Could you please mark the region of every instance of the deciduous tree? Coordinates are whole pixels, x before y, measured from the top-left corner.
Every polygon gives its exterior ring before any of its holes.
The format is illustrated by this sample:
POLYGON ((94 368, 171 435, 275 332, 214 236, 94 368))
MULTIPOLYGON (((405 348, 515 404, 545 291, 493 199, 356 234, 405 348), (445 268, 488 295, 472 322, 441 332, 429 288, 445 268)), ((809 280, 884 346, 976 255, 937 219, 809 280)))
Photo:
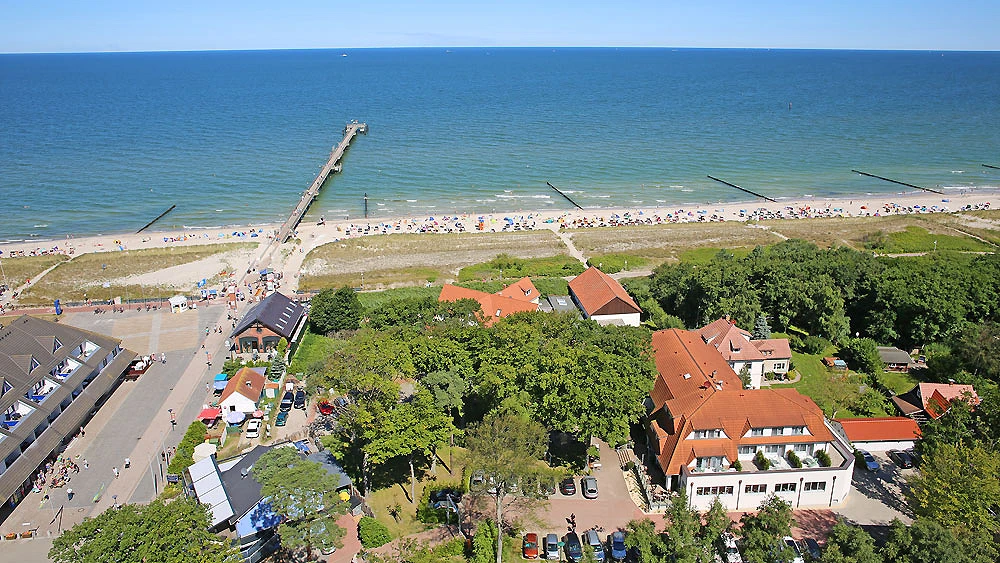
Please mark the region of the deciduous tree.
POLYGON ((207 508, 190 499, 180 498, 168 503, 158 499, 147 505, 129 504, 107 510, 96 517, 87 519, 64 532, 53 541, 48 557, 58 563, 186 563, 194 561, 202 563, 227 563, 238 554, 225 539, 208 531, 210 522, 207 508))
POLYGON ((363 312, 363 308, 354 290, 348 287, 343 287, 336 290, 329 288, 323 290, 311 300, 309 316, 311 327, 316 333, 325 334, 341 330, 356 330, 359 326, 363 312))
POLYGON ((965 445, 941 444, 923 456, 920 471, 909 478, 911 507, 918 516, 930 518, 949 528, 966 527, 971 530, 981 530, 1000 531, 1000 525, 991 513, 995 506, 1000 505, 1000 455, 977 445, 965 445))
POLYGON ((880 553, 876 550, 873 538, 862 528, 850 525, 842 520, 838 520, 832 529, 821 557, 822 563, 883 563, 883 559, 880 553))
POLYGON ((790 563, 794 557, 794 552, 780 540, 785 536, 790 535, 793 520, 791 506, 779 497, 772 495, 762 502, 756 514, 747 513, 742 517, 740 530, 743 541, 743 559, 749 563, 770 563, 781 562, 790 563))

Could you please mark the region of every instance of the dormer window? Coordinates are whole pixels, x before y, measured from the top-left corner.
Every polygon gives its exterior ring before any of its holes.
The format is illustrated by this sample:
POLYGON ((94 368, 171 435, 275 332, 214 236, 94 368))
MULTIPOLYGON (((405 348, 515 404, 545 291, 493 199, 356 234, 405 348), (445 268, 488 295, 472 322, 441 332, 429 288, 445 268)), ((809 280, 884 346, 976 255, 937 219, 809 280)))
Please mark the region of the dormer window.
POLYGON ((709 429, 707 430, 698 430, 694 431, 693 436, 694 439, 701 439, 722 438, 722 429, 709 429))
POLYGON ((495 315, 496 317, 500 317, 502 312, 502 310, 498 308, 496 311, 495 315))
POLYGON ((753 437, 757 437, 764 436, 764 429, 762 428, 752 428, 751 431, 750 435, 753 437))
POLYGON ((805 426, 794 426, 796 427, 792 427, 792 435, 804 435, 805 433, 805 426))
POLYGON ((63 346, 60 340, 59 339, 54 337, 53 342, 53 352, 57 351, 59 349, 63 346))
POLYGON ((38 361, 32 356, 30 359, 30 363, 29 372, 34 370, 35 369, 40 365, 38 361))

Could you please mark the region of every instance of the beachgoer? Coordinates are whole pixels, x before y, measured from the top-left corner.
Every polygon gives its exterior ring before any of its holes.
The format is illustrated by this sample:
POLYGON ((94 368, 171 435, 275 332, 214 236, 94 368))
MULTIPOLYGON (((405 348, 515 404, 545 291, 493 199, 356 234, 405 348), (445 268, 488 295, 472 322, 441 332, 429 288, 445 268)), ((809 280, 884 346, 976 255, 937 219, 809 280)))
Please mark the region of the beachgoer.
POLYGON ((131 462, 129 457, 125 457, 124 462, 124 468, 127 469, 130 467, 131 462))
POLYGON ((89 469, 89 463, 85 458, 83 461, 83 467, 85 470, 89 469))
POLYGON ((80 429, 80 435, 81 437, 85 437, 85 431, 83 426, 81 426, 80 429))
POLYGON ((71 488, 67 488, 67 495, 69 500, 72 500, 74 493, 73 489, 71 488))

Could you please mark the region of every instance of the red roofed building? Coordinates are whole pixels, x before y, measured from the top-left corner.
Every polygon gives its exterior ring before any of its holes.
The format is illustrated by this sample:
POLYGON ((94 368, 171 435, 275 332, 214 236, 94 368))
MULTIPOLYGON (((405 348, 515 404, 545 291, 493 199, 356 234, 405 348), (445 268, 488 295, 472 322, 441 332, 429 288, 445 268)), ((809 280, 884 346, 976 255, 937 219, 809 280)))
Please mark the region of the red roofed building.
MULTIPOLYGON (((484 326, 490 326, 497 320, 519 312, 538 311, 538 304, 529 300, 515 298, 498 294, 492 294, 449 284, 445 284, 442 288, 439 298, 439 302, 453 302, 462 299, 471 299, 477 301, 481 307, 480 320, 484 326)), ((514 294, 523 292, 519 289, 508 292, 514 294)), ((535 287, 531 283, 531 288, 535 287)))
POLYGON ((539 304, 539 292, 530 279, 526 276, 504 288, 504 289, 497 293, 499 296, 532 303, 539 304))
POLYGON ((819 506, 827 507, 843 501, 849 492, 854 460, 846 441, 832 432, 818 406, 809 398, 792 389, 744 389, 738 376, 714 347, 704 341, 699 332, 671 329, 653 333, 652 342, 658 375, 649 399, 649 448, 666 476, 668 489, 686 491, 694 508, 708 509, 716 495, 728 510, 754 509, 770 494, 776 494, 794 507, 819 506), (772 462, 772 468, 767 470, 756 466, 754 460, 759 452, 772 462), (831 457, 831 467, 820 467, 816 456, 821 450, 831 457), (804 467, 794 468, 788 458, 788 452, 795 452, 804 467), (740 471, 733 467, 738 460, 740 471))
POLYGON ((585 318, 590 318, 602 325, 610 325, 639 326, 641 311, 639 307, 619 282, 594 267, 591 267, 569 282, 570 296, 584 314, 585 318))
POLYGON ((789 370, 791 359, 791 350, 787 339, 770 339, 752 340, 751 333, 736 326, 734 321, 724 316, 697 331, 705 342, 715 347, 732 369, 738 373, 746 366, 749 370, 751 382, 750 387, 760 388, 765 373, 786 374, 789 370))
POLYGON ((219 399, 219 406, 224 413, 233 412, 253 413, 257 409, 257 405, 260 399, 266 380, 261 372, 252 368, 243 367, 239 370, 228 382, 219 399))
POLYGON ((972 385, 949 383, 942 384, 932 383, 921 383, 908 392, 891 398, 903 415, 914 419, 919 423, 925 422, 929 419, 937 419, 950 409, 952 402, 956 400, 966 400, 973 406, 980 404, 980 399, 972 385))
POLYGON ((905 417, 881 417, 877 418, 834 419, 834 427, 840 429, 847 438, 856 448, 871 451, 885 451, 893 449, 905 449, 912 448, 920 435, 920 428, 913 419, 905 417))

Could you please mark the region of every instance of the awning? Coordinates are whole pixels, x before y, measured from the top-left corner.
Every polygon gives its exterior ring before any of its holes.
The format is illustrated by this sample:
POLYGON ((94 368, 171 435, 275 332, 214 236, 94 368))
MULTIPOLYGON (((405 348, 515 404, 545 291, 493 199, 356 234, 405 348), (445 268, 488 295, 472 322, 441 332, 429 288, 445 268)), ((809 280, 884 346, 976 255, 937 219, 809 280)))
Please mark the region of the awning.
POLYGON ((264 414, 262 410, 257 410, 253 412, 252 416, 255 418, 262 418, 264 414))
POLYGON ((227 374, 223 373, 218 373, 214 378, 215 381, 227 381, 229 376, 227 374))
POLYGON ((227 413, 226 420, 228 424, 239 424, 244 421, 246 417, 245 413, 237 411, 227 413))
POLYGON ((215 408, 206 408, 199 414, 198 418, 201 420, 213 420, 217 418, 221 415, 221 409, 215 408))

